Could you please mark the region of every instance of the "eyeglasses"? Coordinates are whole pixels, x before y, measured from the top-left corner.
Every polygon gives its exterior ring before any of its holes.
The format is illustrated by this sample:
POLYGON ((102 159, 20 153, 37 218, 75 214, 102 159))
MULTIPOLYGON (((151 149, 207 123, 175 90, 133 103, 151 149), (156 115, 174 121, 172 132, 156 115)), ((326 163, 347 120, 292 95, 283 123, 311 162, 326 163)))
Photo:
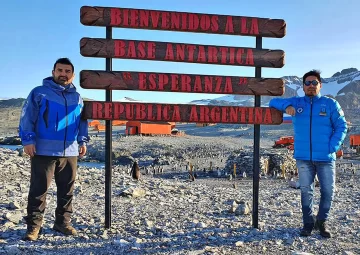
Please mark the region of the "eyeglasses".
POLYGON ((320 83, 318 82, 320 81, 314 80, 310 81, 305 81, 305 83, 304 83, 306 86, 310 86, 311 84, 315 86, 316 86, 320 83))

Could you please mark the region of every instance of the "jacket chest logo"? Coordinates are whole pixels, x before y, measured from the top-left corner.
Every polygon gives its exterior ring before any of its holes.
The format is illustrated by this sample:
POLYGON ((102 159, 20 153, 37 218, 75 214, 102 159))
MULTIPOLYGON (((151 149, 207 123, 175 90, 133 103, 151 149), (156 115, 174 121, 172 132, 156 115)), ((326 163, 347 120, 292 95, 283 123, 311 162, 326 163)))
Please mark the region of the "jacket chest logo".
POLYGON ((322 116, 326 116, 327 115, 326 110, 326 105, 324 105, 322 104, 321 106, 319 115, 322 116))
POLYGON ((297 109, 297 113, 301 114, 303 112, 303 108, 302 107, 298 107, 297 109))

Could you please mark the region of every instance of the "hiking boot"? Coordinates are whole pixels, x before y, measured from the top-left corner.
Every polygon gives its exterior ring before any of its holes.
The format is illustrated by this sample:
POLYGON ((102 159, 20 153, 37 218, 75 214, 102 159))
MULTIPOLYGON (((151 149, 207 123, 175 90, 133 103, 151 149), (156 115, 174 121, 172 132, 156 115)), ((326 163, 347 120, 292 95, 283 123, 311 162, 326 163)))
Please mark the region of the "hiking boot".
POLYGON ((316 224, 320 232, 320 235, 323 237, 327 238, 331 238, 331 233, 327 228, 325 220, 318 220, 317 219, 316 224))
POLYGON ((24 241, 33 241, 37 240, 42 231, 42 228, 40 227, 35 227, 31 226, 27 228, 27 231, 24 237, 23 238, 24 241))
POLYGON ((70 235, 77 236, 77 232, 74 227, 73 227, 70 225, 62 225, 55 223, 53 227, 54 230, 60 232, 65 235, 70 235))
POLYGON ((303 228, 302 228, 300 232, 300 236, 311 236, 312 231, 314 227, 314 224, 310 223, 306 223, 308 224, 305 224, 303 228))

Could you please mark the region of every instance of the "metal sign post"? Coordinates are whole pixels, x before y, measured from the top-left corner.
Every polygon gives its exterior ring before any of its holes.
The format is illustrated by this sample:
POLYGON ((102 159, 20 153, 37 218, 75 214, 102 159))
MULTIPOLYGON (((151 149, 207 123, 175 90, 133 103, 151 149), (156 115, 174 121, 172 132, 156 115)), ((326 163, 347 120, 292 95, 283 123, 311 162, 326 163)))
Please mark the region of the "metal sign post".
MULTIPOLYGON (((254 140, 253 173, 253 207, 252 220, 253 226, 254 228, 258 228, 258 212, 259 190, 259 180, 260 170, 259 172, 260 166, 260 125, 255 123, 254 128, 254 140)), ((256 37, 256 49, 262 49, 262 38, 260 37, 256 37)), ((255 102, 254 106, 256 107, 260 107, 261 105, 261 98, 259 95, 255 95, 255 102)), ((261 78, 261 67, 255 67, 255 78, 261 78)))
MULTIPOLYGON (((111 227, 111 208, 112 186, 112 130, 112 120, 106 120, 105 148, 105 225, 106 229, 111 227)), ((112 69, 112 58, 106 58, 106 71, 111 73, 112 69)), ((111 40, 112 38, 112 27, 106 27, 106 39, 111 40)), ((106 102, 112 102, 112 90, 106 90, 106 102)))

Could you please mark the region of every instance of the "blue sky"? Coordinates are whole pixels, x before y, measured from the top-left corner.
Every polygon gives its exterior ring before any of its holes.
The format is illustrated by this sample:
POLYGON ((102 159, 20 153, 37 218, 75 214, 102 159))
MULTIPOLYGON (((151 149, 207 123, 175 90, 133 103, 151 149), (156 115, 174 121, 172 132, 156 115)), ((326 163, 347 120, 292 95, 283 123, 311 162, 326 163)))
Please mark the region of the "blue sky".
MULTIPOLYGON (((82 96, 99 100, 105 100, 105 91, 82 89, 79 84, 79 72, 84 69, 105 70, 105 59, 84 57, 80 55, 79 42, 82 37, 105 37, 105 28, 84 26, 80 22, 80 7, 84 5, 95 6, 135 8, 247 16, 284 19, 287 24, 287 35, 283 38, 263 38, 263 48, 285 50, 285 66, 279 69, 262 68, 262 77, 279 77, 287 75, 301 76, 309 70, 315 68, 321 70, 323 77, 329 77, 345 68, 354 67, 360 69, 360 39, 358 10, 360 10, 360 1, 356 0, 241 0, 184 0, 180 1, 158 0, 154 1, 136 0, 129 1, 109 0, 92 0, 60 1, 38 0, 29 1, 13 0, 1 3, 3 11, 0 26, 1 35, 0 46, 1 51, 0 84, 2 91, 0 98, 26 97, 32 88, 41 84, 43 78, 50 76, 53 65, 58 57, 69 57, 75 65, 76 78, 74 82, 82 96)), ((113 28, 113 38, 191 43, 246 47, 255 47, 255 38, 251 37, 173 32, 113 28)), ((224 75, 254 76, 255 67, 243 67, 136 60, 124 60, 114 59, 113 70, 211 74, 224 75)), ((188 93, 146 92, 113 91, 113 100, 127 96, 139 100, 158 102, 188 102, 195 99, 220 97, 219 95, 188 93)))

